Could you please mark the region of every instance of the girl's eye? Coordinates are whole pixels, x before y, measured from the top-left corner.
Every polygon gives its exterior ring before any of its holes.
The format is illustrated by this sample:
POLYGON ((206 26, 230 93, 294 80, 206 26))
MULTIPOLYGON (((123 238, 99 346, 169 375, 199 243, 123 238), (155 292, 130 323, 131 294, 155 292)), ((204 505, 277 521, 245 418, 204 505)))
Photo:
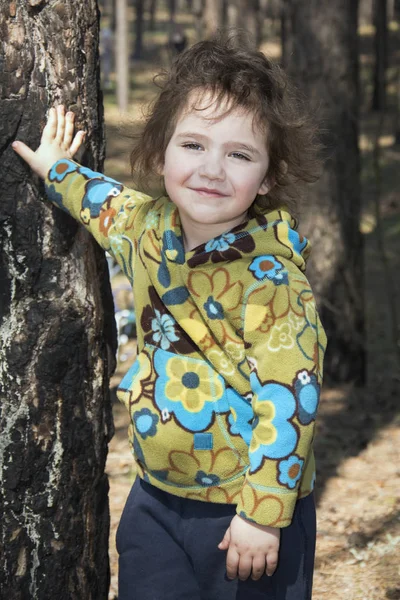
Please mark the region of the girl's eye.
POLYGON ((250 158, 246 155, 240 152, 232 152, 231 155, 232 156, 241 160, 250 161, 250 158))
POLYGON ((185 143, 182 145, 185 149, 186 148, 194 150, 200 150, 201 148, 200 144, 193 142, 187 142, 189 143, 185 143))

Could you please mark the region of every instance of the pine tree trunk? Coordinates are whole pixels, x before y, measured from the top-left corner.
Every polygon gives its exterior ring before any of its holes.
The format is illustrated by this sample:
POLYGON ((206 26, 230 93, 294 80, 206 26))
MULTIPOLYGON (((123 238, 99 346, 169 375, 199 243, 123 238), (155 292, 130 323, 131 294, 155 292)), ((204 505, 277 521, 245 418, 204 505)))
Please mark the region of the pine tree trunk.
POLYGON ((247 31, 251 40, 253 41, 255 47, 258 47, 261 42, 262 36, 262 29, 264 17, 264 14, 261 10, 259 0, 233 0, 228 3, 227 10, 227 19, 229 27, 239 28, 247 31))
MULTIPOLYGON (((127 4, 127 0, 116 0, 116 23, 115 46, 116 82, 116 92, 118 109, 123 113, 127 111, 129 102, 129 57, 127 4)), ((139 38, 136 30, 135 47, 138 43, 141 50, 141 33, 139 33, 139 38)))
POLYGON ((302 229, 313 243, 312 259, 309 266, 309 274, 320 305, 321 316, 328 335, 328 346, 325 363, 326 380, 333 382, 353 381, 363 383, 365 361, 363 315, 363 282, 362 237, 359 230, 359 223, 361 207, 359 178, 358 125, 359 92, 358 87, 357 0, 285 0, 285 48, 286 66, 299 87, 303 89, 313 111, 322 123, 326 147, 326 162, 322 178, 311 190, 302 207, 302 229))
POLYGON ((400 19, 400 0, 394 0, 393 12, 393 16, 394 20, 399 21, 400 19))
POLYGON ((149 29, 150 31, 154 31, 155 27, 155 19, 157 4, 157 0, 150 0, 149 9, 149 29))
POLYGON ((87 148, 83 163, 100 170, 104 156, 103 114, 99 86, 98 49, 98 14, 95 0, 52 2, 45 0, 0 0, 1 82, 0 113, 0 423, 0 597, 9 600, 69 600, 73 599, 102 600, 107 598, 109 581, 108 546, 109 521, 108 482, 104 472, 108 441, 113 431, 107 381, 113 367, 114 333, 112 302, 104 256, 89 236, 67 215, 43 201, 43 187, 9 146, 14 139, 22 140, 34 148, 38 145, 47 109, 54 103, 64 103, 75 112, 87 131, 87 148))
POLYGON ((388 29, 387 0, 374 0, 373 9, 373 19, 375 28, 374 45, 375 54, 374 77, 374 89, 372 103, 372 110, 385 110, 386 102, 386 70, 388 66, 388 29))
POLYGON ((192 10, 194 17, 194 25, 196 36, 196 42, 197 42, 203 39, 204 22, 203 15, 204 11, 203 0, 193 0, 192 10))
MULTIPOLYGON (((133 56, 136 59, 141 59, 143 56, 143 41, 144 19, 144 0, 135 0, 135 42, 133 56)), ((126 5, 127 0, 123 0, 126 5)), ((126 12, 126 7, 125 8, 125 14, 126 12)))
POLYGON ((204 8, 203 12, 204 30, 204 34, 205 40, 213 36, 219 28, 223 27, 224 23, 223 19, 224 11, 224 4, 223 0, 205 0, 204 8))

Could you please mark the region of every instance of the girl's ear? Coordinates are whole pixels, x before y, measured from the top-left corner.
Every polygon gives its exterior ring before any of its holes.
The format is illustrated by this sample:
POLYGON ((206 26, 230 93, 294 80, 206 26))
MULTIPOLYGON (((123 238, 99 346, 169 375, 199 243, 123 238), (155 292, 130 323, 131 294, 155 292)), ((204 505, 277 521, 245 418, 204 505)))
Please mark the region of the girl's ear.
POLYGON ((274 184, 269 178, 265 178, 261 184, 258 193, 260 195, 264 195, 268 194, 271 189, 273 188, 274 184))
MULTIPOLYGON (((267 176, 263 181, 259 189, 258 195, 264 195, 268 194, 271 189, 275 186, 276 182, 276 181, 272 179, 267 176)), ((288 172, 288 167, 287 163, 283 160, 281 160, 279 165, 279 169, 282 175, 284 175, 288 172)))

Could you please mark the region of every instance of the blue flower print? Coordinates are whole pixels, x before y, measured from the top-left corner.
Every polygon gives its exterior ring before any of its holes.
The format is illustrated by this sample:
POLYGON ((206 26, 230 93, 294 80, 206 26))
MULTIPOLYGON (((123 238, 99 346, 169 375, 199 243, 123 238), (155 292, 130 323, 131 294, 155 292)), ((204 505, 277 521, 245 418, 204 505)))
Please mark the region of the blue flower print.
POLYGON ((89 223, 90 219, 99 217, 102 208, 106 201, 119 195, 123 189, 122 185, 111 180, 108 178, 98 177, 88 181, 85 186, 85 194, 82 201, 81 219, 85 224, 89 223))
POLYGON ((142 410, 134 412, 133 419, 135 424, 135 428, 139 435, 145 440, 148 436, 153 437, 156 433, 157 429, 156 426, 159 420, 159 416, 153 413, 147 408, 143 408, 142 410))
POLYGON ((163 251, 168 259, 179 264, 183 264, 185 261, 185 255, 184 250, 183 241, 182 237, 178 237, 173 230, 167 229, 163 235, 163 251))
POLYGON ((169 349, 171 345, 171 342, 175 342, 179 341, 179 339, 175 332, 175 321, 170 315, 166 314, 162 314, 155 308, 155 313, 156 317, 152 319, 151 326, 153 333, 154 331, 152 338, 155 343, 160 343, 161 348, 165 350, 169 349))
POLYGON ((170 287, 171 279, 167 263, 165 254, 163 253, 162 252, 161 258, 161 262, 159 266, 157 275, 159 283, 165 287, 166 288, 170 287))
POLYGON ((160 470, 155 470, 151 471, 151 474, 152 476, 160 481, 166 481, 168 478, 168 471, 167 469, 164 469, 160 470))
POLYGON ((83 175, 88 179, 95 179, 115 185, 122 185, 114 179, 106 176, 100 173, 96 172, 91 169, 87 167, 81 166, 79 166, 78 171, 79 173, 83 175))
POLYGON ((295 253, 299 255, 301 255, 303 251, 306 247, 308 243, 308 239, 302 236, 295 230, 290 227, 288 229, 288 237, 291 244, 295 253))
POLYGON ((139 355, 134 362, 121 381, 119 387, 122 389, 129 389, 129 387, 138 374, 140 370, 141 364, 140 359, 141 355, 139 355))
POLYGON ((278 468, 279 472, 278 477, 278 481, 283 485, 291 489, 295 488, 296 484, 301 477, 304 461, 294 454, 290 456, 287 460, 283 460, 279 462, 278 468))
POLYGON ((206 243, 205 248, 205 252, 211 252, 216 250, 219 251, 224 251, 228 249, 230 245, 236 240, 235 235, 231 233, 226 233, 212 239, 206 243))
POLYGON ((57 206, 69 214, 71 213, 63 203, 63 195, 58 192, 57 192, 55 187, 52 183, 50 186, 45 186, 47 196, 50 201, 57 206))
POLYGON ((161 413, 173 414, 178 422, 189 431, 196 432, 202 431, 208 428, 212 421, 215 413, 226 412, 230 409, 224 397, 225 387, 223 378, 214 371, 206 362, 177 355, 159 349, 154 352, 154 364, 157 375, 155 386, 155 402, 161 413))
POLYGON ((211 296, 209 296, 207 300, 204 304, 204 309, 206 310, 208 318, 213 319, 223 319, 224 317, 224 313, 222 305, 218 302, 211 296))
POLYGON ((214 474, 207 474, 203 471, 198 471, 196 475, 195 481, 201 485, 205 487, 217 486, 220 482, 220 480, 218 476, 214 474))
POLYGON ((255 398, 253 405, 254 411, 257 416, 253 422, 253 431, 249 450, 250 466, 251 473, 258 470, 262 464, 265 458, 280 459, 292 453, 298 442, 298 432, 290 420, 295 415, 296 402, 292 391, 285 386, 274 382, 267 382, 262 386, 254 370, 250 376, 250 382, 255 398))
POLYGON ((60 160, 54 164, 50 170, 47 178, 51 181, 56 181, 57 183, 61 183, 69 173, 77 172, 79 167, 80 166, 69 160, 60 160))
POLYGON ((284 269, 280 271, 271 279, 276 286, 281 284, 288 285, 288 273, 286 269, 284 269))
POLYGON ((312 422, 315 418, 319 402, 320 388, 315 375, 304 370, 297 374, 297 377, 294 384, 295 393, 298 405, 298 416, 299 420, 302 425, 307 425, 312 422))
POLYGON ((250 444, 252 433, 252 424, 254 413, 251 405, 251 401, 242 396, 232 388, 228 388, 226 391, 226 397, 229 405, 230 411, 228 419, 230 433, 241 436, 248 446, 250 444))
POLYGON ((288 284, 288 277, 286 269, 283 266, 273 255, 264 255, 256 258, 250 263, 249 269, 258 280, 262 280, 266 278, 274 282, 275 285, 288 284))
POLYGON ((161 299, 164 304, 172 306, 173 305, 179 305, 184 303, 189 297, 189 293, 186 286, 179 286, 169 290, 163 295, 161 299))
POLYGON ((170 287, 171 280, 167 260, 180 264, 184 264, 185 258, 184 250, 182 238, 177 236, 172 230, 168 229, 164 232, 162 241, 161 262, 158 271, 158 281, 166 288, 170 287))

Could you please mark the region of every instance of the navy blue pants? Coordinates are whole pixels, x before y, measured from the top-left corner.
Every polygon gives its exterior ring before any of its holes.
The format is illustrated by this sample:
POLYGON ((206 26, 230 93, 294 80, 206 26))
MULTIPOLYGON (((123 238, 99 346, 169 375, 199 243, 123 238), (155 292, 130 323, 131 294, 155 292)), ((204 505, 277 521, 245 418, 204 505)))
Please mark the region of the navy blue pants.
POLYGON ((314 498, 312 494, 297 502, 291 526, 281 530, 281 538, 278 567, 272 577, 262 576, 260 580, 254 581, 250 578, 245 581, 229 580, 226 576, 226 552, 217 548, 235 513, 235 505, 215 504, 177 497, 161 490, 137 478, 132 488, 122 515, 116 538, 119 557, 119 600, 311 600, 311 592, 315 550, 316 526, 314 498))

